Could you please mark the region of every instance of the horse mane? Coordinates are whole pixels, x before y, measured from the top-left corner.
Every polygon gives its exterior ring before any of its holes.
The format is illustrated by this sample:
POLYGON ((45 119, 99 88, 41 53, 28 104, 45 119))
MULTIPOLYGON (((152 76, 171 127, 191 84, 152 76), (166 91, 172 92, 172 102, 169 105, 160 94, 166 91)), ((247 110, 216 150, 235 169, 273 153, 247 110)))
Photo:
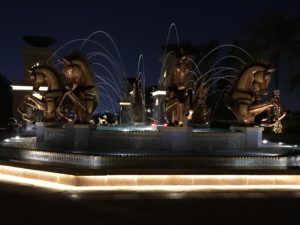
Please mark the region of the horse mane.
POLYGON ((79 60, 80 61, 84 63, 85 64, 87 65, 85 66, 89 66, 89 64, 86 58, 83 54, 78 51, 74 51, 76 50, 72 51, 71 51, 64 55, 66 56, 62 57, 69 61, 79 60))
POLYGON ((59 74, 57 70, 53 65, 46 61, 44 62, 37 62, 39 63, 38 65, 36 64, 32 65, 29 70, 32 70, 45 67, 58 76, 59 76, 59 74))

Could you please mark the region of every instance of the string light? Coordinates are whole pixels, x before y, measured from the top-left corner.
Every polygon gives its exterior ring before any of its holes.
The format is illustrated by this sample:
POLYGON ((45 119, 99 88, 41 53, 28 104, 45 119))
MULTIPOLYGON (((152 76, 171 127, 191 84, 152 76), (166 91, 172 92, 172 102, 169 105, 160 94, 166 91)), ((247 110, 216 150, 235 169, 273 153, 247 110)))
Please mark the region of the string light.
MULTIPOLYGON (((275 107, 274 114, 276 121, 275 125, 273 127, 273 132, 276 134, 281 134, 283 129, 281 121, 278 118, 280 117, 279 112, 281 112, 281 107, 277 105, 275 107)), ((280 94, 280 90, 274 90, 274 94, 275 100, 276 98, 279 102, 280 94)))

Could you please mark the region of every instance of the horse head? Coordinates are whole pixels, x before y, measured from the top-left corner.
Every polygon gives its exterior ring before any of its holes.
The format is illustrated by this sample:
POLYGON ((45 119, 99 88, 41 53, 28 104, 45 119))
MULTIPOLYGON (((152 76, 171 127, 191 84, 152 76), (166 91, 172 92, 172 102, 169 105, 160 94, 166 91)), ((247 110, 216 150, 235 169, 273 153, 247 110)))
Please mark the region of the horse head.
POLYGON ((72 52, 68 54, 61 59, 59 61, 64 64, 64 67, 63 72, 65 76, 71 83, 75 83, 78 85, 86 86, 90 86, 93 85, 92 75, 92 71, 90 70, 89 65, 84 56, 83 57, 80 53, 73 51, 72 52))
POLYGON ((81 77, 83 75, 83 71, 81 67, 77 64, 73 62, 75 61, 70 61, 65 58, 64 57, 61 61, 64 65, 64 67, 63 72, 67 79, 72 80, 76 77, 81 77))
POLYGON ((26 70, 29 74, 29 80, 32 82, 33 86, 33 90, 34 92, 38 92, 39 91, 39 87, 43 84, 45 83, 45 74, 43 73, 39 70, 39 66, 34 66, 36 67, 33 67, 28 70, 26 70))
POLYGON ((183 57, 179 59, 178 60, 173 71, 172 82, 173 85, 177 85, 179 88, 183 88, 184 87, 186 82, 187 76, 188 70, 189 72, 190 63, 187 58, 187 57, 183 56, 185 57, 183 57))
POLYGON ((52 68, 50 66, 42 65, 38 65, 33 67, 26 71, 28 72, 30 77, 29 78, 30 80, 33 84, 33 90, 34 92, 38 92, 41 85, 46 84, 48 85, 48 88, 49 90, 54 89, 59 89, 60 87, 58 76, 57 72, 52 68))
POLYGON ((271 68, 266 68, 265 70, 261 71, 257 71, 254 73, 253 88, 256 95, 258 97, 269 94, 268 93, 268 88, 271 78, 271 73, 272 73, 276 70, 271 68))

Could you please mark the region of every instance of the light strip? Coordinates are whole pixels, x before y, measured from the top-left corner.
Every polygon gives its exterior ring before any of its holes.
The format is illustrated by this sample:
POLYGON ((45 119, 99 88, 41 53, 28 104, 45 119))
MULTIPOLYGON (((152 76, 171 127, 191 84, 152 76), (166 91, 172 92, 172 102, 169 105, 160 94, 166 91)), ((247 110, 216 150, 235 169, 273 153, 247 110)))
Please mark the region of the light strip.
MULTIPOLYGON (((27 85, 10 85, 12 88, 12 90, 17 91, 31 91, 33 90, 33 86, 27 85)), ((46 86, 41 86, 40 88, 39 86, 39 91, 47 91, 48 89, 48 87, 46 86)))
POLYGON ((132 104, 129 102, 120 102, 119 104, 122 106, 130 106, 132 104))
POLYGON ((20 168, 9 166, 0 165, 0 181, 24 185, 31 185, 49 189, 71 191, 174 191, 178 192, 195 191, 244 190, 300 190, 300 175, 113 175, 91 176, 78 176, 35 170, 20 168))
POLYGON ((153 97, 154 96, 161 95, 166 95, 166 91, 158 90, 156 91, 155 91, 151 93, 153 97))

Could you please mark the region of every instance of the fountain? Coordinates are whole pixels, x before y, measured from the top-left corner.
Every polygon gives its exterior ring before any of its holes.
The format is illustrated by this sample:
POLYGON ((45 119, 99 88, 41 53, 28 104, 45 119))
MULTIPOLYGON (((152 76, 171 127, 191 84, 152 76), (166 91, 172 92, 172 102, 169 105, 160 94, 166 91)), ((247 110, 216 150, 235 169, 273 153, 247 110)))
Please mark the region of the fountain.
MULTIPOLYGON (((74 40, 68 43, 81 42, 80 50, 88 43, 99 47, 104 51, 98 52, 92 51, 84 56, 78 51, 72 51, 64 55, 57 65, 41 64, 29 69, 30 76, 34 89, 32 95, 25 96, 18 109, 25 120, 34 120, 28 113, 27 107, 32 107, 43 112, 44 122, 37 122, 37 134, 36 143, 32 142, 33 149, 42 150, 58 154, 64 154, 73 164, 86 165, 87 161, 77 160, 78 154, 84 154, 88 157, 105 155, 120 157, 134 155, 167 157, 165 161, 170 157, 179 156, 183 159, 202 156, 215 157, 243 157, 248 156, 255 157, 263 155, 272 156, 281 154, 282 146, 279 151, 272 147, 265 147, 262 138, 263 127, 280 127, 280 122, 285 115, 284 111, 280 103, 278 91, 274 96, 267 97, 268 86, 274 69, 267 64, 253 59, 245 50, 233 45, 223 45, 215 48, 197 62, 179 43, 174 51, 165 52, 161 74, 157 90, 152 93, 154 99, 152 125, 146 123, 145 114, 145 78, 143 56, 140 54, 136 76, 132 82, 128 82, 120 54, 114 42, 106 32, 95 32, 87 38, 74 40), (90 123, 92 115, 106 100, 115 114, 120 105, 127 114, 127 124, 116 126, 103 126, 90 123), (222 107, 230 109, 236 118, 235 122, 229 121, 227 128, 211 126, 214 114, 221 98, 225 99, 222 107), (217 50, 230 47, 237 49, 246 55, 247 60, 233 55, 227 55, 217 59, 214 63, 209 65, 206 71, 201 71, 201 64, 217 50), (97 34, 104 35, 110 39, 114 49, 117 53, 117 58, 104 46, 92 38, 97 34), (235 60, 244 67, 231 66, 223 62, 229 59, 235 60), (49 89, 44 93, 39 92, 39 86, 46 83, 49 89), (266 111, 268 116, 258 121, 256 117, 266 111), (105 60, 108 65, 101 62, 93 62, 98 57, 105 60)), ((177 32, 176 27, 172 24, 169 30, 168 39, 172 27, 177 32)), ((67 45, 63 45, 52 58, 67 45)), ((65 162, 62 155, 59 162, 65 162)), ((103 165, 97 161, 94 165, 103 165)), ((250 162, 243 161, 243 166, 250 162)), ((228 164, 235 165, 234 160, 228 164)), ((28 158, 33 157, 30 151, 28 158)))

